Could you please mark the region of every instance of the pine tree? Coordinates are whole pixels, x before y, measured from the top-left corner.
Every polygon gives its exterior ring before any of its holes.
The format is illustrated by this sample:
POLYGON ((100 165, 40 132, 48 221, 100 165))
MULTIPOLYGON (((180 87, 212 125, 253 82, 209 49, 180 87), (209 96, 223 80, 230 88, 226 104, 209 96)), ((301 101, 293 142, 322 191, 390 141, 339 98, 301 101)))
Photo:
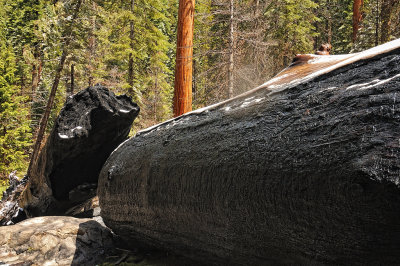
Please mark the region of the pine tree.
POLYGON ((201 101, 208 104, 228 98, 227 97, 228 88, 233 91, 233 96, 242 93, 261 84, 289 64, 295 54, 313 51, 314 38, 318 35, 314 24, 319 20, 314 13, 318 5, 314 1, 290 0, 281 1, 257 0, 235 1, 233 6, 229 0, 211 1, 202 0, 198 2, 202 9, 201 18, 197 20, 197 25, 200 25, 200 31, 195 28, 196 88, 196 103, 201 101))
POLYGON ((25 97, 18 96, 18 80, 16 75, 17 71, 16 60, 11 44, 7 40, 4 30, 5 26, 4 2, 0 1, 0 181, 5 180, 9 173, 14 170, 21 171, 23 174, 26 169, 28 156, 27 151, 31 144, 31 136, 28 117, 28 110, 25 106, 25 97))
POLYGON ((5 33, 7 37, 12 45, 16 58, 18 72, 18 77, 20 88, 23 90, 30 88, 30 91, 25 91, 24 93, 30 96, 34 95, 40 79, 41 63, 41 44, 40 39, 37 34, 37 22, 41 14, 43 1, 33 0, 3 0, 5 11, 5 22, 4 26, 6 30, 5 33))
POLYGON ((353 2, 352 0, 319 0, 315 2, 320 6, 313 11, 318 19, 314 24, 318 35, 314 37, 314 50, 318 49, 321 44, 326 42, 331 44, 333 48, 331 52, 333 54, 338 54, 349 53, 354 48, 351 40, 352 28, 353 2))
MULTIPOLYGON (((136 121, 140 129, 172 117, 172 91, 173 80, 175 37, 174 28, 177 5, 173 0, 139 0, 135 2, 133 13, 131 10, 132 2, 128 1, 121 3, 107 2, 100 6, 100 10, 97 14, 98 25, 95 32, 97 47, 97 54, 102 55, 94 72, 95 81, 100 82, 109 87, 117 93, 128 93, 141 107, 140 117, 136 121), (131 24, 133 24, 135 33, 131 39, 131 24), (133 60, 132 69, 130 69, 131 63, 133 60)), ((87 59, 79 63, 87 68, 87 59)), ((80 58, 78 49, 74 55, 80 58)), ((77 73, 77 80, 80 74, 77 73)))
POLYGON ((281 51, 277 53, 278 57, 276 58, 277 62, 282 62, 281 68, 289 64, 295 54, 313 52, 314 49, 313 44, 313 37, 318 36, 315 31, 314 22, 318 20, 313 11, 319 6, 313 0, 287 0, 283 1, 277 1, 269 13, 271 21, 277 21, 274 31, 273 37, 281 44, 277 48, 281 51))

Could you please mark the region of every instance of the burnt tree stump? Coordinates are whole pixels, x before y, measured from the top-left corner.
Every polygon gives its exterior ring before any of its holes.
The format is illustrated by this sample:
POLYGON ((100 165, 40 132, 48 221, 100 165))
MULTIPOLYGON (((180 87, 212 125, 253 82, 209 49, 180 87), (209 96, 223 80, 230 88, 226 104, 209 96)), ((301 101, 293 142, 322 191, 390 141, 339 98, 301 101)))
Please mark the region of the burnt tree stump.
POLYGON ((117 96, 107 88, 97 85, 83 90, 68 98, 64 106, 56 120, 52 131, 39 155, 38 160, 34 166, 27 187, 20 198, 20 206, 31 216, 62 214, 70 207, 96 195, 96 187, 99 173, 104 163, 112 151, 122 142, 126 140, 132 124, 139 112, 139 107, 126 95, 117 96))

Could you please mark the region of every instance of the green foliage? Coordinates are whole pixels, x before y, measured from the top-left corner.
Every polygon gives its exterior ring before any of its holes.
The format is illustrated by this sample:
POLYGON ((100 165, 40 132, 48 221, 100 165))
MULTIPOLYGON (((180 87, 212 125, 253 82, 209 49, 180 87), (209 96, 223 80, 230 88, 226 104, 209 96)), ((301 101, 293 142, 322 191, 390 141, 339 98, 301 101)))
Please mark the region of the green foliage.
POLYGON ((357 40, 353 46, 353 51, 361 51, 372 47, 379 44, 379 42, 375 43, 376 38, 375 37, 376 30, 375 26, 376 22, 376 17, 379 16, 379 10, 377 10, 375 4, 376 0, 364 0, 364 4, 362 9, 362 13, 364 16, 361 26, 359 30, 358 36, 357 40))
POLYGON ((352 25, 352 10, 353 0, 319 0, 315 2, 320 6, 314 11, 319 20, 315 25, 316 27, 316 31, 320 34, 315 39, 315 44, 314 48, 317 49, 320 44, 328 42, 332 44, 332 54, 339 54, 348 53, 351 51, 353 44, 351 43, 352 25))
MULTIPOLYGON (((66 89, 70 87, 70 65, 75 64, 75 92, 93 84, 101 83, 118 93, 128 93, 142 108, 139 127, 142 128, 171 117, 171 107, 173 91, 175 42, 176 13, 177 5, 173 0, 140 0, 135 2, 133 14, 130 10, 130 1, 92 1, 83 3, 78 24, 74 29, 73 40, 66 63, 56 100, 56 107, 52 114, 54 119, 64 102, 66 89), (134 84, 132 92, 128 83, 129 53, 133 55, 133 70, 134 84), (134 23, 134 33, 133 50, 130 46, 130 21, 134 23)), ((41 98, 46 99, 53 77, 52 73, 58 61, 56 59, 61 55, 62 31, 70 13, 69 9, 73 0, 46 5, 39 23, 39 30, 43 38, 45 68, 43 73, 41 98)))
POLYGON ((37 29, 37 23, 42 7, 42 1, 38 0, 1 0, 4 14, 4 23, 3 25, 4 33, 16 56, 16 65, 19 85, 22 87, 27 87, 30 81, 28 77, 30 76, 30 66, 33 62, 33 58, 32 53, 36 46, 39 46, 39 41, 37 29))
MULTIPOLYGON (((234 41, 234 94, 242 93, 263 83, 289 64, 296 53, 312 53, 324 42, 332 43, 334 54, 354 52, 379 44, 382 30, 382 5, 389 0, 364 0, 363 15, 357 40, 352 44, 352 0, 234 0, 234 19, 230 18, 230 0, 197 0, 196 4, 194 38, 193 109, 198 108, 223 100, 227 97, 230 36, 230 26, 232 21, 234 41)), ((141 113, 134 126, 135 131, 162 121, 171 118, 174 81, 178 0, 135 0, 134 12, 131 12, 131 1, 94 0, 83 2, 78 18, 78 22, 73 29, 71 42, 47 130, 51 129, 54 120, 65 102, 66 92, 71 86, 71 64, 75 66, 75 92, 97 83, 102 83, 118 94, 127 93, 141 106, 141 113), (131 53, 133 58, 133 88, 128 84, 129 58, 131 53), (131 22, 134 29, 133 42, 130 37, 131 22)), ((26 161, 32 134, 36 129, 47 101, 64 43, 66 26, 70 20, 75 0, 52 1, 46 0, 0 0, 0 179, 5 177, 8 171, 16 169, 23 171, 26 161), (34 87, 33 78, 40 66, 39 83, 34 87)), ((397 1, 390 14, 389 39, 400 37, 400 5, 397 1)))
POLYGON ((213 43, 212 30, 214 16, 211 14, 212 10, 212 0, 197 0, 195 8, 194 32, 193 49, 194 56, 193 69, 193 109, 201 108, 207 105, 210 101, 211 96, 210 75, 207 75, 213 67, 214 62, 212 58, 213 43))
POLYGON ((313 13, 318 6, 318 4, 310 0, 283 0, 274 2, 271 8, 265 14, 269 19, 271 21, 276 21, 273 27, 271 37, 277 40, 279 44, 276 48, 280 50, 275 52, 277 60, 284 64, 279 66, 282 68, 291 61, 295 54, 304 53, 312 53, 314 49, 313 44, 313 38, 319 35, 315 30, 314 23, 319 21, 319 18, 313 13))
POLYGON ((4 6, 7 10, 6 33, 10 40, 13 47, 18 47, 18 50, 22 49, 25 45, 29 45, 38 42, 36 32, 34 31, 41 7, 41 1, 33 0, 4 0, 4 6))
POLYGON ((5 33, 1 29, 4 29, 4 21, 1 21, 0 31, 0 180, 5 180, 9 173, 14 170, 25 171, 27 164, 27 150, 31 144, 31 136, 28 117, 28 109, 24 107, 25 98, 18 95, 16 83, 18 81, 15 75, 17 70, 15 62, 15 56, 6 38, 5 33))
POLYGON ((173 91, 174 58, 175 44, 175 36, 174 32, 176 20, 174 15, 176 4, 170 0, 140 0, 135 2, 133 15, 130 11, 129 1, 119 4, 112 2, 104 2, 103 6, 98 6, 98 12, 94 13, 98 26, 88 25, 96 39, 97 48, 96 53, 103 56, 96 62, 92 61, 90 65, 96 64, 92 71, 96 81, 114 89, 118 93, 130 93, 128 81, 129 53, 133 54, 133 73, 134 81, 132 97, 140 106, 142 111, 140 115, 140 127, 145 127, 171 117, 171 107, 173 91), (133 50, 130 46, 130 24, 132 20, 134 27, 134 33, 133 50))
POLYGON ((1 179, 0 182, 0 200, 2 200, 4 190, 5 192, 8 187, 8 185, 7 184, 3 185, 2 184, 1 179))
POLYGON ((233 22, 234 50, 234 93, 238 94, 260 85, 273 75, 289 64, 295 54, 300 53, 308 53, 313 51, 314 38, 318 36, 314 24, 320 21, 314 12, 319 5, 312 0, 282 0, 278 1, 258 0, 234 1, 234 16, 231 22, 229 7, 231 3, 227 0, 218 2, 201 0, 198 3, 195 33, 195 47, 196 69, 195 77, 196 85, 195 103, 202 106, 225 99, 227 97, 228 77, 229 46, 230 26, 233 22))

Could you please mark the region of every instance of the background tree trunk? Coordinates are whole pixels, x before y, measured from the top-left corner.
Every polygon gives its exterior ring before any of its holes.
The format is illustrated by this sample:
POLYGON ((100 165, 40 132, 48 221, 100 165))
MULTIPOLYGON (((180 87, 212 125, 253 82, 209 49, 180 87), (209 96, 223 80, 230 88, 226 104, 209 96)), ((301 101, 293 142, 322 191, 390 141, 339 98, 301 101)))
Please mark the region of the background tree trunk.
MULTIPOLYGON (((331 44, 332 42, 332 17, 330 13, 328 12, 326 12, 327 16, 326 18, 327 22, 327 43, 331 44)), ((328 0, 326 4, 328 9, 329 8, 333 5, 332 4, 331 1, 328 0)))
POLYGON ((193 54, 193 36, 194 16, 195 0, 180 0, 179 3, 178 17, 177 38, 176 63, 175 76, 174 105, 174 117, 179 116, 192 110, 192 76, 193 54))
MULTIPOLYGON (((132 52, 134 48, 134 22, 132 18, 130 21, 130 47, 132 51, 129 54, 129 62, 128 77, 129 89, 130 95, 133 95, 133 54, 132 52)), ((134 4, 135 4, 134 0, 131 0, 131 6, 130 4, 131 12, 132 17, 134 13, 134 4)))
POLYGON ((75 75, 74 71, 75 73, 74 66, 76 65, 72 64, 71 63, 70 79, 70 86, 68 96, 72 96, 74 93, 74 83, 75 75))
POLYGON ((39 48, 39 44, 36 44, 34 50, 34 62, 32 65, 32 72, 31 91, 31 100, 35 100, 36 96, 37 89, 41 78, 41 74, 43 65, 42 57, 42 53, 39 48))
POLYGON ((355 43, 360 25, 360 24, 362 20, 362 15, 361 11, 363 6, 363 0, 354 0, 353 5, 353 29, 352 38, 352 42, 355 43))
POLYGON ((229 24, 230 22, 229 41, 229 59, 228 80, 228 98, 232 98, 233 97, 233 93, 234 73, 234 41, 235 43, 234 34, 235 34, 234 29, 235 31, 234 22, 234 0, 230 0, 230 19, 229 24))
MULTIPOLYGON (((91 30, 89 38, 89 52, 88 69, 89 73, 88 82, 88 86, 90 87, 94 85, 94 75, 95 67, 96 47, 96 37, 95 33, 96 29, 96 15, 93 15, 91 19, 91 30)), ((95 10, 95 4, 93 1, 93 10, 95 10)))
POLYGON ((380 19, 381 23, 381 27, 380 34, 381 32, 380 38, 380 42, 383 43, 390 41, 392 17, 393 11, 399 3, 400 1, 398 0, 383 0, 381 6, 380 19))

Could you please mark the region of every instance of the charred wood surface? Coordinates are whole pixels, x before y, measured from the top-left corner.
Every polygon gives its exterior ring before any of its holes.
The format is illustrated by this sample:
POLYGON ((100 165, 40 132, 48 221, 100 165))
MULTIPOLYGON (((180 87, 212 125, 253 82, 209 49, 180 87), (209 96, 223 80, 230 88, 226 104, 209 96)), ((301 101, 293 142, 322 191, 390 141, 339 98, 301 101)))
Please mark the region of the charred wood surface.
POLYGON ((400 258, 400 48, 390 52, 355 62, 295 86, 280 90, 262 89, 219 105, 186 115, 141 132, 114 151, 101 171, 98 190, 102 217, 109 227, 127 241, 155 246, 204 260, 208 263, 258 265, 308 265, 312 264, 357 265, 397 265, 400 258))
POLYGON ((83 201, 95 195, 97 182, 99 173, 104 163, 112 151, 127 138, 133 121, 138 114, 140 108, 126 95, 117 96, 106 88, 97 85, 88 88, 67 99, 66 103, 56 121, 53 129, 46 143, 39 156, 37 163, 33 167, 32 174, 29 178, 28 188, 24 192, 20 205, 24 207, 29 214, 33 216, 48 214, 61 214, 78 201, 83 201))

